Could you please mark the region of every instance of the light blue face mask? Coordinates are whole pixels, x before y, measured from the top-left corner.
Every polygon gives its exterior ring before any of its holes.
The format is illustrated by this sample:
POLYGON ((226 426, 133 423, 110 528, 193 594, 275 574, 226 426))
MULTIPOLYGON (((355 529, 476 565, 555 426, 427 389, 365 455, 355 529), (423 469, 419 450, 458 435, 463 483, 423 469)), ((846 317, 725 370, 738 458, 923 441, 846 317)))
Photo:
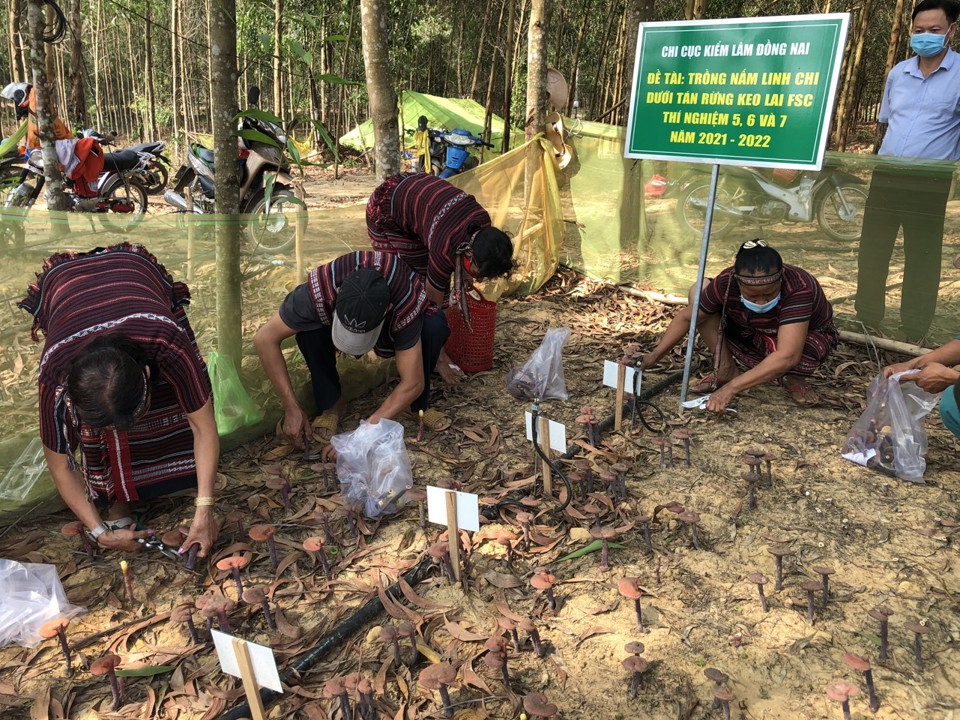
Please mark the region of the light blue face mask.
POLYGON ((761 314, 768 312, 777 306, 781 298, 781 294, 779 292, 776 297, 764 304, 760 304, 754 303, 742 297, 741 298, 742 304, 749 310, 756 313, 761 314))
POLYGON ((946 39, 946 35, 935 33, 915 33, 911 35, 910 44, 912 50, 919 56, 925 58, 934 57, 944 50, 946 39))

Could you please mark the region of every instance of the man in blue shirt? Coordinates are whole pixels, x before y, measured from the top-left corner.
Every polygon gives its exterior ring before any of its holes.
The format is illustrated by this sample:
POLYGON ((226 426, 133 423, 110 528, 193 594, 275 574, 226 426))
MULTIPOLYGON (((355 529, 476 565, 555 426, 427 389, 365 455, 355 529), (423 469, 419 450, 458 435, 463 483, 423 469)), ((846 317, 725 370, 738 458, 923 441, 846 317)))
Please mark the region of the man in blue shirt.
POLYGON ((889 125, 878 155, 901 159, 897 163, 874 171, 866 207, 860 244, 856 307, 858 320, 869 326, 878 327, 885 313, 885 289, 891 256, 899 229, 903 228, 905 261, 900 318, 903 337, 918 341, 927 334, 934 315, 939 287, 944 216, 952 178, 952 162, 960 158, 960 56, 948 47, 956 32, 960 4, 954 0, 923 0, 914 8, 911 46, 915 56, 896 65, 888 76, 877 121, 889 125))

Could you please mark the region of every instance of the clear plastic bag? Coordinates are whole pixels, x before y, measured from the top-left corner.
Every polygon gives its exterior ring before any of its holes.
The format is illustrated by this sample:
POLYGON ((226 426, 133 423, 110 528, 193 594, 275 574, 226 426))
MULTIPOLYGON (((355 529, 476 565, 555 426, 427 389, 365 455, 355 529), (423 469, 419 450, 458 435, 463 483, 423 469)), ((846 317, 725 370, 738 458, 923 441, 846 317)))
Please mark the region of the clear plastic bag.
POLYGON ((207 367, 213 390, 215 419, 220 437, 228 435, 241 428, 258 423, 263 419, 263 413, 256 407, 244 388, 234 364, 230 357, 217 352, 211 352, 207 359, 207 367))
POLYGON ((562 349, 572 332, 570 328, 556 328, 548 330, 541 344, 523 365, 510 370, 507 375, 507 391, 516 399, 529 400, 538 398, 542 400, 553 399, 565 400, 569 397, 566 390, 562 359, 562 349))
POLYGON ((400 423, 382 418, 378 423, 372 424, 362 421, 356 430, 335 436, 330 440, 337 454, 337 472, 341 485, 341 492, 348 503, 362 503, 365 516, 374 519, 383 514, 396 512, 406 491, 412 488, 412 469, 403 438, 403 427, 400 423))
POLYGON ((45 622, 61 617, 71 617, 83 612, 83 608, 72 605, 68 602, 54 565, 25 563, 0 558, 0 646, 15 644, 25 647, 34 647, 42 641, 38 630, 45 622))
POLYGON ((939 397, 923 390, 907 378, 919 370, 910 370, 885 378, 880 374, 872 382, 867 391, 868 406, 850 431, 841 451, 843 458, 911 482, 922 483, 926 462, 927 438, 923 419, 937 404, 939 397))

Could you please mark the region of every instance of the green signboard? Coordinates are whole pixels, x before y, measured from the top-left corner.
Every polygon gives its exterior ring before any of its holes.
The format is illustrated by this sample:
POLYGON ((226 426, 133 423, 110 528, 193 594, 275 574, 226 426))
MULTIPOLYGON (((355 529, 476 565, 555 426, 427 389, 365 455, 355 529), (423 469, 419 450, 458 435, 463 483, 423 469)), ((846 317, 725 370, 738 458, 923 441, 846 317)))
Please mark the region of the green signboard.
POLYGON ((639 34, 625 152, 627 157, 789 168, 819 168, 826 148, 829 125, 847 31, 849 17, 846 13, 687 22, 641 23, 639 34))

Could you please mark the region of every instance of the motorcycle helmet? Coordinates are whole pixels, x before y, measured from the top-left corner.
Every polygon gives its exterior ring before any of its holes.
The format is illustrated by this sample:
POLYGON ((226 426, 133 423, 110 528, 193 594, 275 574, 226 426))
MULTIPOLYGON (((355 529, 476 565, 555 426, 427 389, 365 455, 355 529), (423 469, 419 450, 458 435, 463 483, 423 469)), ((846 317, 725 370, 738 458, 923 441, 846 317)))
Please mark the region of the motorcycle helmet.
POLYGON ((27 117, 29 113, 28 102, 32 88, 31 84, 23 82, 16 82, 6 85, 0 92, 0 97, 13 102, 15 107, 16 119, 20 122, 27 117))
POLYGON ((423 131, 427 130, 428 123, 428 119, 425 115, 421 115, 418 119, 418 131, 423 131))

